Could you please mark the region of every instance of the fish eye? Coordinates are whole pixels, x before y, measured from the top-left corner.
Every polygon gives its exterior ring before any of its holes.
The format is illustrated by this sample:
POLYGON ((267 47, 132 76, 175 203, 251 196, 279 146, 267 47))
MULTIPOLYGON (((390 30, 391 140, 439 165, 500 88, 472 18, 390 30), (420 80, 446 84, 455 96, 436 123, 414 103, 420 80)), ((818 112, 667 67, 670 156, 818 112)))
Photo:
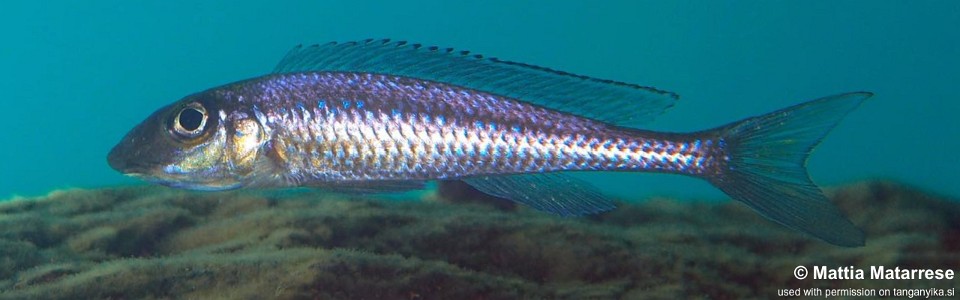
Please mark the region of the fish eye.
POLYGON ((191 139, 195 138, 201 134, 207 121, 208 115, 206 109, 198 103, 190 103, 179 110, 176 116, 173 120, 172 129, 179 137, 191 139))

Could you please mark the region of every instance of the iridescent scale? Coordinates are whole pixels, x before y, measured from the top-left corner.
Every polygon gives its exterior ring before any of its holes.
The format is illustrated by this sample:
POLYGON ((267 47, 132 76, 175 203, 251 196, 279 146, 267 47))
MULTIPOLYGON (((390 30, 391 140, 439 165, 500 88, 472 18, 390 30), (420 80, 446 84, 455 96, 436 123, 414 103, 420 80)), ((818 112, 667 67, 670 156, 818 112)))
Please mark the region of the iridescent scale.
POLYGON ((218 91, 228 98, 238 99, 240 105, 251 107, 270 137, 269 154, 291 183, 300 185, 373 180, 426 180, 476 176, 582 170, 653 171, 697 175, 716 169, 719 149, 713 137, 682 134, 665 134, 618 127, 570 114, 547 109, 512 99, 446 84, 409 78, 365 73, 314 72, 271 75, 241 83, 218 91))

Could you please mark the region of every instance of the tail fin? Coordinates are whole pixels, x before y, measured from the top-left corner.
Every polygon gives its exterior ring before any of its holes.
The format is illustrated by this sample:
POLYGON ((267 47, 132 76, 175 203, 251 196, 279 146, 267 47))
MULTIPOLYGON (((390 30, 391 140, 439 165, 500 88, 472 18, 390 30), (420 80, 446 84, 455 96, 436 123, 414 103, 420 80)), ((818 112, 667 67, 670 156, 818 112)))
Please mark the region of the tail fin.
POLYGON ((836 245, 852 247, 864 245, 864 233, 857 228, 826 198, 822 192, 810 179, 805 166, 810 152, 839 121, 873 93, 859 92, 827 97, 811 101, 764 115, 746 119, 717 129, 723 142, 726 155, 726 166, 718 177, 709 179, 712 183, 734 199, 744 202, 764 216, 786 226, 809 234, 836 245))

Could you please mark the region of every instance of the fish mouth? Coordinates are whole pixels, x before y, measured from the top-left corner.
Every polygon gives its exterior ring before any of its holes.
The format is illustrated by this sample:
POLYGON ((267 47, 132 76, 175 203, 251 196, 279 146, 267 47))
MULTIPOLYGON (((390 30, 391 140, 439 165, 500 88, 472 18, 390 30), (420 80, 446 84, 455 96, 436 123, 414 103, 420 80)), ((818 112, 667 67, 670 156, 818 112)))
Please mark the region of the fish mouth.
POLYGON ((231 190, 239 188, 243 185, 239 183, 226 183, 217 181, 191 180, 175 179, 158 177, 156 176, 145 175, 137 178, 153 183, 173 188, 200 191, 220 191, 231 190))
POLYGON ((150 156, 142 154, 140 151, 130 151, 131 147, 121 143, 114 147, 107 156, 108 165, 113 169, 125 175, 146 179, 152 177, 156 174, 156 167, 157 163, 148 161, 150 156))
POLYGON ((168 179, 153 175, 142 170, 136 171, 128 170, 126 171, 122 171, 123 175, 135 178, 144 181, 157 184, 168 186, 174 182, 175 180, 168 179))
POLYGON ((219 191, 236 189, 242 186, 240 183, 223 183, 215 181, 201 180, 196 180, 189 177, 177 176, 160 176, 139 172, 127 172, 123 174, 129 176, 148 182, 173 188, 200 191, 219 191))
POLYGON ((243 185, 238 182, 217 180, 216 176, 210 177, 200 175, 184 174, 172 174, 165 171, 162 165, 149 163, 136 159, 132 159, 122 150, 118 150, 119 145, 109 153, 107 159, 109 165, 115 170, 127 176, 133 177, 144 181, 169 187, 183 189, 206 191, 216 191, 236 189, 243 185))
POLYGON ((127 172, 129 173, 124 173, 125 176, 128 176, 147 181, 155 181, 152 179, 156 177, 148 175, 144 173, 134 172, 127 172))
POLYGON ((128 170, 124 172, 124 175, 136 178, 148 182, 173 188, 201 191, 220 191, 237 189, 243 186, 238 182, 224 182, 216 180, 204 179, 199 179, 193 176, 177 175, 162 173, 159 174, 141 169, 139 170, 128 170))
POLYGON ((153 181, 152 179, 156 178, 154 168, 150 168, 150 167, 133 163, 129 163, 127 160, 123 160, 115 159, 112 155, 108 159, 108 164, 115 170, 121 173, 126 176, 129 176, 148 181, 153 181))
POLYGON ((110 167, 126 176, 133 177, 145 181, 165 185, 173 180, 162 178, 161 176, 157 176, 156 168, 143 163, 135 159, 132 159, 122 150, 120 145, 119 145, 111 150, 107 157, 107 161, 110 167))

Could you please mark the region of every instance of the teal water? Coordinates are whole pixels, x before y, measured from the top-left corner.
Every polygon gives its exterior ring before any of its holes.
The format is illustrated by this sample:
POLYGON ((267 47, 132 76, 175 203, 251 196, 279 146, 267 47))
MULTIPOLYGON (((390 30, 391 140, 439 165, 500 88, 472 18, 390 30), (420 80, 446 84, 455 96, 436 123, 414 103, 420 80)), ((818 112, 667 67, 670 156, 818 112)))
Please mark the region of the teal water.
MULTIPOLYGON (((40 195, 57 188, 107 186, 136 183, 109 169, 104 158, 109 150, 129 129, 159 107, 202 89, 268 72, 292 45, 386 37, 456 48, 576 73, 658 87, 681 94, 681 103, 649 126, 657 130, 688 131, 703 129, 830 94, 864 89, 878 94, 836 128, 812 156, 809 166, 814 181, 827 186, 870 178, 892 178, 948 195, 959 196, 960 155, 960 124, 955 117, 960 109, 960 1, 639 1, 479 1, 471 4, 457 1, 276 1, 27 1, 8 1, 0 6, 0 27, 4 36, 0 53, 4 114, 0 121, 3 130, 1 200, 16 195, 40 195)), ((719 198, 724 196, 704 182, 673 175, 595 174, 588 176, 610 194, 633 198, 657 195, 719 198)))

